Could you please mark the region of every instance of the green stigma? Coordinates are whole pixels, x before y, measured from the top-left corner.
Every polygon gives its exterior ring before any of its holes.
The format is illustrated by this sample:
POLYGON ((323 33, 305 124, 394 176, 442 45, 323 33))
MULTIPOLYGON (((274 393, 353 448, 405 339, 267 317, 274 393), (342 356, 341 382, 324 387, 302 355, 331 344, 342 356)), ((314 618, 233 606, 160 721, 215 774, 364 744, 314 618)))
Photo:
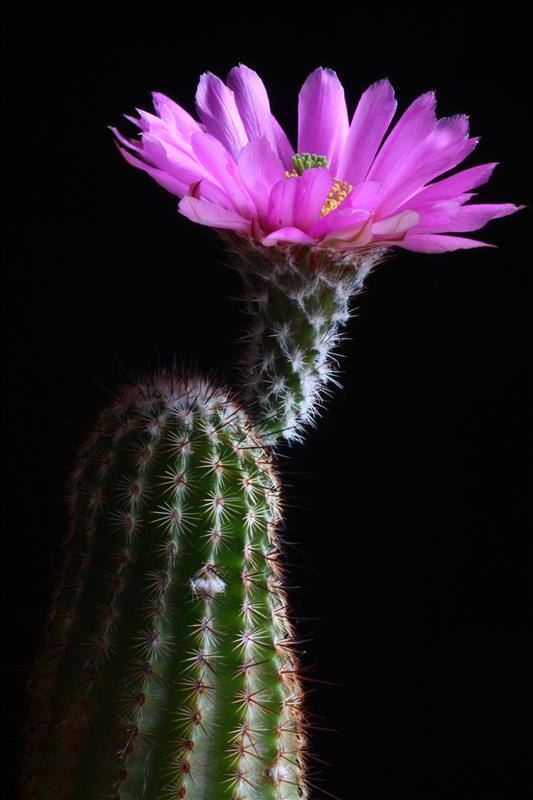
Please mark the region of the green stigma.
POLYGON ((308 153, 297 153, 292 158, 292 164, 295 171, 300 177, 306 169, 322 166, 328 167, 328 161, 326 156, 308 153))

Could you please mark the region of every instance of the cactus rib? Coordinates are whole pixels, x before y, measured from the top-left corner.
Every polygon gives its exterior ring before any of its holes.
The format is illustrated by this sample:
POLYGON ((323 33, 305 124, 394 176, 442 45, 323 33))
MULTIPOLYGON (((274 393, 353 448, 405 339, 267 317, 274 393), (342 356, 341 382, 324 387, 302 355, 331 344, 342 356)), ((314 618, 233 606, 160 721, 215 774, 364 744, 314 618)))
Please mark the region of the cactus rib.
POLYGON ((122 388, 81 449, 72 475, 70 500, 71 528, 65 544, 63 567, 46 629, 45 641, 30 681, 32 705, 23 787, 24 800, 155 800, 186 797, 192 800, 291 800, 307 796, 304 761, 306 738, 294 637, 288 617, 277 529, 281 512, 280 486, 269 450, 234 397, 207 380, 161 373, 136 385, 122 388))

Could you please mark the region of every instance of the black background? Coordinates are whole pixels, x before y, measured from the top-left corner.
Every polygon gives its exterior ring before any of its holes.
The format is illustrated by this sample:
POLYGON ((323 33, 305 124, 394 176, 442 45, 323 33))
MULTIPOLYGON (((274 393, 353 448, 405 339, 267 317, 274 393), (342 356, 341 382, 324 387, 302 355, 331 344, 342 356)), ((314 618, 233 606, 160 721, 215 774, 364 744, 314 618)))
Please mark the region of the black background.
MULTIPOLYGON (((312 738, 314 796, 376 796, 399 789, 421 797, 476 796, 521 797, 528 779, 526 720, 530 719, 525 501, 526 362, 528 242, 531 217, 529 208, 471 235, 499 246, 436 256, 400 252, 370 276, 343 349, 344 384, 304 446, 280 447, 279 460, 286 487, 286 532, 293 601, 307 674, 327 683, 308 683, 312 738)), ((229 24, 205 31, 200 9, 195 20, 168 33, 162 19, 135 37, 98 35, 84 45, 71 37, 45 37, 38 45, 23 38, 14 50, 10 67, 18 89, 3 118, 12 142, 3 157, 17 168, 16 255, 5 274, 4 316, 9 318, 9 405, 4 427, 14 443, 8 462, 6 557, 3 562, 5 782, 15 785, 26 667, 33 657, 65 528, 63 485, 77 443, 127 369, 137 371, 174 361, 220 375, 235 356, 244 321, 238 301, 239 277, 222 265, 224 252, 215 234, 175 213, 177 200, 120 158, 106 125, 128 126, 120 114, 150 107, 150 90, 164 91, 193 113, 198 76, 207 69, 223 77, 239 61, 257 70, 268 88, 273 111, 296 140, 296 97, 304 78, 318 65, 334 67, 344 85, 351 114, 361 91, 386 75, 395 86, 401 110, 422 91, 437 89, 439 115, 470 113, 472 133, 483 138, 464 166, 501 160, 490 183, 479 190, 482 202, 529 202, 530 130, 521 21, 468 25, 452 16, 431 21, 406 11, 401 19, 336 16, 334 26, 319 13, 314 26, 300 27, 300 12, 286 21, 255 22, 239 31, 229 24)))

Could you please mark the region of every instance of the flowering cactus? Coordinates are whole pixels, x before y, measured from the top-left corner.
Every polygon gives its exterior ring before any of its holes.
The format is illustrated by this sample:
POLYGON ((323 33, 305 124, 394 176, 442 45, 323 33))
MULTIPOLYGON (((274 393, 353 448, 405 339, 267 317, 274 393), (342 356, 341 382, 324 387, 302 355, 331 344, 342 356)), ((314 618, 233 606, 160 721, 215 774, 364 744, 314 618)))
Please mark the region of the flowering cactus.
POLYGON ((519 208, 512 204, 472 204, 473 190, 488 180, 496 163, 472 167, 440 179, 472 153, 479 139, 468 137, 468 118, 462 114, 436 119, 434 92, 424 93, 411 104, 387 134, 397 106, 389 80, 377 81, 362 94, 350 123, 342 85, 333 70, 320 68, 311 73, 300 91, 298 109, 298 145, 296 151, 271 111, 267 91, 257 73, 242 64, 230 71, 226 84, 210 72, 201 76, 195 98, 199 121, 162 93, 153 93, 155 114, 140 110, 138 118, 127 117, 141 129, 140 139, 127 138, 113 127, 119 148, 128 162, 144 171, 180 199, 178 210, 191 220, 218 230, 227 240, 246 281, 245 297, 251 316, 250 345, 244 359, 243 372, 246 399, 267 441, 300 439, 305 424, 314 420, 328 382, 334 379, 336 371, 332 350, 349 315, 349 297, 360 289, 369 270, 395 248, 431 253, 483 246, 487 243, 459 235, 481 228, 491 219, 514 213, 519 208))
POLYGON ((436 120, 433 92, 415 100, 386 136, 397 105, 389 81, 380 81, 363 93, 350 124, 341 84, 332 70, 316 69, 300 92, 297 152, 270 111, 267 93, 257 74, 242 65, 231 70, 226 85, 212 74, 202 75, 197 94, 198 121, 165 95, 154 94, 156 115, 139 110, 140 139, 130 139, 113 129, 124 157, 180 198, 179 212, 219 231, 243 276, 251 325, 241 375, 246 412, 230 394, 196 377, 157 376, 124 391, 102 416, 83 449, 72 478, 70 506, 72 525, 66 544, 63 571, 50 611, 44 645, 30 682, 32 703, 23 786, 24 800, 157 800, 168 797, 201 800, 296 800, 307 796, 306 747, 301 688, 282 582, 276 528, 279 518, 279 486, 268 447, 281 437, 300 440, 305 425, 314 421, 328 383, 336 380, 334 350, 350 312, 350 298, 361 289, 368 272, 397 247, 425 253, 482 246, 486 243, 458 235, 519 209, 513 204, 471 204, 472 190, 487 181, 495 164, 485 164, 436 180, 462 162, 476 147, 464 115, 436 120))

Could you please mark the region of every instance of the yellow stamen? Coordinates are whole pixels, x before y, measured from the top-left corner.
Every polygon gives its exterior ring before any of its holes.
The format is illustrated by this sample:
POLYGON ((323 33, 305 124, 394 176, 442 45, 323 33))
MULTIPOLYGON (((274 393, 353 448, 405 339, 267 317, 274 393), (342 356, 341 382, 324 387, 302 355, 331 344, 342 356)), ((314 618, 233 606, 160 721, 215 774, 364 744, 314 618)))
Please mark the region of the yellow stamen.
POLYGON ((353 187, 347 182, 341 179, 335 178, 331 189, 321 210, 321 217, 326 215, 338 207, 344 200, 352 190, 353 187))
MULTIPOLYGON (((348 182, 334 177, 334 183, 322 207, 320 216, 323 217, 338 207, 342 203, 352 190, 353 187, 348 182)), ((301 176, 294 170, 290 172, 286 170, 284 176, 288 178, 297 177, 301 176)))

